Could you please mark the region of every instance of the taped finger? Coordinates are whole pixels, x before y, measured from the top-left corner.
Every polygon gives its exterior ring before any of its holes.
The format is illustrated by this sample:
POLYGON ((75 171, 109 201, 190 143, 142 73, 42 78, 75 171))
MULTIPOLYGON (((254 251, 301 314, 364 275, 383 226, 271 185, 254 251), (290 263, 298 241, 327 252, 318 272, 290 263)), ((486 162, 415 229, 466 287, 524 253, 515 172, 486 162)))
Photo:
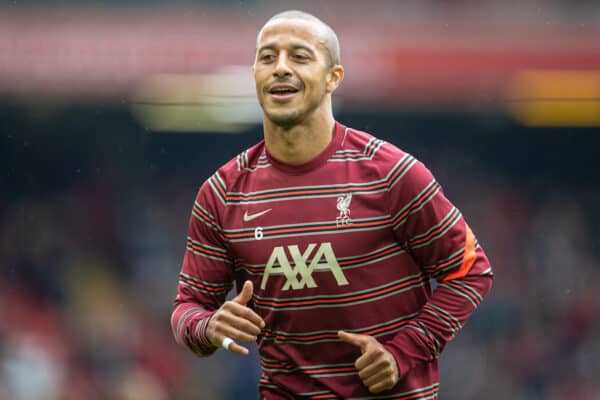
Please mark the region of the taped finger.
POLYGON ((222 342, 221 347, 229 351, 230 344, 231 345, 234 341, 229 337, 225 337, 222 342))

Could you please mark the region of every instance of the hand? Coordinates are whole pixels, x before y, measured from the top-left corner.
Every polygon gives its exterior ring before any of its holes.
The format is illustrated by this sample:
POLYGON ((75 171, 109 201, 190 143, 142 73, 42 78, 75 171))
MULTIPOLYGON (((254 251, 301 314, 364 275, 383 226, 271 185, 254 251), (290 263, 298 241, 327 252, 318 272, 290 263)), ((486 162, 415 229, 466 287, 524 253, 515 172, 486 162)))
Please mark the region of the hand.
MULTIPOLYGON (((220 347, 226 337, 248 343, 255 342, 259 333, 265 324, 261 317, 249 308, 247 307, 247 303, 252 299, 253 291, 253 285, 251 281, 246 281, 240 293, 233 300, 225 302, 213 315, 208 324, 206 331, 206 336, 214 346, 220 347)), ((233 341, 229 346, 229 351, 242 355, 247 355, 249 352, 247 348, 240 345, 233 341)))
POLYGON ((338 336, 342 341, 360 348, 362 355, 355 361, 355 366, 363 383, 371 393, 378 393, 394 387, 397 383, 399 379, 399 374, 396 361, 392 354, 385 349, 383 345, 372 336, 350 333, 343 331, 339 331, 338 336))

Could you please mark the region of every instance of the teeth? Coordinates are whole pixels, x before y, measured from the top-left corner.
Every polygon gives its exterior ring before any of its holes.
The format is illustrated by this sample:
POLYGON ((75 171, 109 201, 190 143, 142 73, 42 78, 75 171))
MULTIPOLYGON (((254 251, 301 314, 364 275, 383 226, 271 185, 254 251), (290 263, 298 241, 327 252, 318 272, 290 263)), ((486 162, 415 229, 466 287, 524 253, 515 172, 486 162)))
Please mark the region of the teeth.
POLYGON ((284 88, 280 89, 273 89, 272 92, 275 93, 286 93, 295 92, 295 90, 287 88, 284 88))

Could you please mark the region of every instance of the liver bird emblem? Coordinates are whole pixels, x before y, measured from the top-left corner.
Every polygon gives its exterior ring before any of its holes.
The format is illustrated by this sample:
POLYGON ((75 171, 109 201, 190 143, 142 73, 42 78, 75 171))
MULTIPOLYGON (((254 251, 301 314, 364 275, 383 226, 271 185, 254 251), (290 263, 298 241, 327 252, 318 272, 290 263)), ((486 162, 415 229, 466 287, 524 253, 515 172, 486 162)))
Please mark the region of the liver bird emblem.
POLYGON ((338 226, 348 224, 350 223, 350 211, 349 207, 352 199, 352 193, 347 193, 337 198, 337 210, 339 211, 339 215, 336 219, 336 223, 338 226))

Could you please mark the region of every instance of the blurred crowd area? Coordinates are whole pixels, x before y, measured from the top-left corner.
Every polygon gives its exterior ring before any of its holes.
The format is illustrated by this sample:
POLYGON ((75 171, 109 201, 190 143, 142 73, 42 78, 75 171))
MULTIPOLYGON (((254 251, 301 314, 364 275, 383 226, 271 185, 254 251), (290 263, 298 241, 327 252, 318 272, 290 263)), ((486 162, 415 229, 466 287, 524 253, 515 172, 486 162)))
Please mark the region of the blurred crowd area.
MULTIPOLYGON (((1 106, 0 111, 0 341, 0 400, 46 400, 105 399, 118 400, 255 399, 259 373, 256 349, 245 359, 220 351, 210 359, 200 359, 178 347, 172 338, 169 321, 192 202, 199 185, 221 164, 260 138, 259 126, 241 135, 193 135, 155 134, 135 125, 124 111, 112 109, 65 109, 60 113, 1 106)), ((441 391, 443 399, 588 400, 600 398, 600 297, 597 290, 600 283, 600 163, 593 150, 600 142, 597 129, 525 129, 502 120, 424 114, 417 118, 400 114, 383 116, 374 114, 340 116, 341 121, 357 128, 368 130, 416 155, 432 169, 450 199, 462 210, 488 254, 497 275, 491 293, 456 340, 447 346, 441 360, 441 391)))
MULTIPOLYGON (((502 2, 491 0, 405 0, 401 2, 394 0, 378 0, 376 6, 368 8, 369 16, 390 16, 389 11, 403 10, 399 18, 420 15, 433 16, 442 13, 446 14, 458 11, 469 14, 474 17, 479 13, 494 10, 499 13, 495 17, 509 17, 528 18, 541 11, 548 16, 565 17, 565 16, 584 13, 583 7, 589 10, 598 10, 596 0, 513 0, 502 2)), ((54 7, 78 8, 85 7, 146 7, 200 9, 230 13, 235 13, 245 9, 254 11, 263 12, 275 8, 298 8, 298 1, 290 0, 174 0, 167 3, 159 0, 51 0, 35 0, 25 1, 15 0, 1 5, 5 7, 20 7, 25 8, 49 6, 54 7)), ((313 8, 317 7, 324 12, 331 14, 337 13, 348 14, 358 13, 364 15, 365 10, 364 3, 360 0, 346 0, 342 3, 336 1, 306 0, 302 2, 302 7, 313 8)))

